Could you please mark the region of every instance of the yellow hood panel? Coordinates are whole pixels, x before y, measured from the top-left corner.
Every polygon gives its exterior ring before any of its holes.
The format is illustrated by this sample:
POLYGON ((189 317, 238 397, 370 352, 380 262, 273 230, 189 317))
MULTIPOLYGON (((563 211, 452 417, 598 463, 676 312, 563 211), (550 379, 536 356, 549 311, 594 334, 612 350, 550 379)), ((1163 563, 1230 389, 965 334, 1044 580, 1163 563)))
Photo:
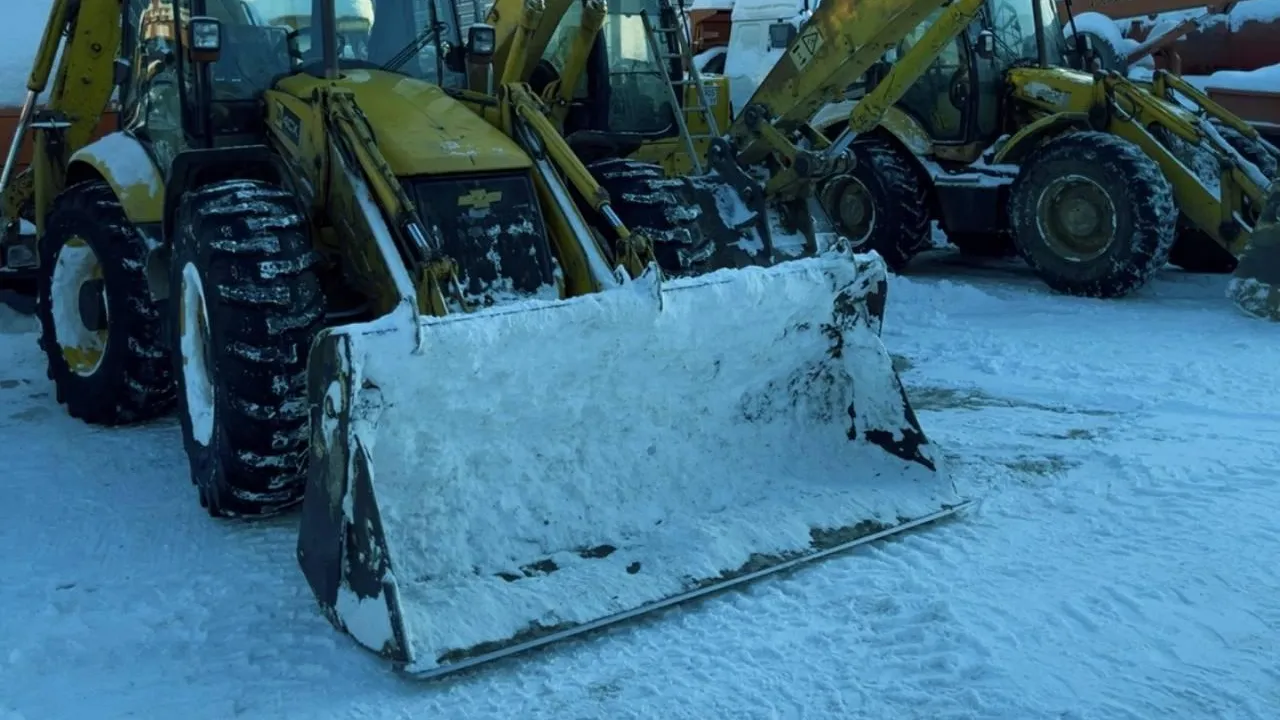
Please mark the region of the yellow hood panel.
MULTIPOLYGON (((531 166, 531 160, 516 143, 435 85, 394 73, 374 70, 349 70, 333 84, 354 93, 357 104, 372 126, 381 152, 397 176, 482 172, 523 169, 531 166)), ((305 99, 313 87, 323 85, 326 81, 295 75, 280 81, 280 88, 286 92, 301 90, 305 99)))

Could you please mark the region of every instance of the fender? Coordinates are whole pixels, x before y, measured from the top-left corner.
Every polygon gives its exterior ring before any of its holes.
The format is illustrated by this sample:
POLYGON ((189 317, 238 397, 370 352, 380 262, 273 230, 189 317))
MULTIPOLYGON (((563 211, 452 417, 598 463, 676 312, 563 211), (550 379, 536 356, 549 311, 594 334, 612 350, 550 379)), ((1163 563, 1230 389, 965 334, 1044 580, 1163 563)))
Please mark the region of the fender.
MULTIPOLYGON (((927 163, 927 158, 933 155, 933 143, 927 132, 917 120, 896 106, 892 106, 886 110, 875 130, 885 133, 898 142, 911 158, 915 165, 925 178, 933 178, 933 172, 927 163)), ((855 101, 842 101, 827 105, 814 116, 811 126, 830 139, 835 140, 845 131, 851 109, 855 105, 855 101)), ((932 181, 929 188, 932 195, 932 181)))
POLYGON ((67 173, 67 185, 98 176, 108 183, 119 200, 128 219, 136 226, 160 223, 163 217, 165 191, 164 178, 141 142, 126 132, 116 130, 74 152, 69 161, 67 173))
POLYGON ((1030 152, 1040 145, 1046 139, 1071 129, 1089 129, 1090 125, 1088 114, 1081 112, 1062 112, 1044 116, 1025 126, 1011 136, 996 153, 993 159, 993 164, 1020 164, 1030 152))
POLYGON ((177 215, 179 202, 185 193, 197 190, 209 184, 230 179, 256 179, 279 183, 298 195, 289 170, 282 158, 267 145, 257 144, 183 150, 175 157, 169 175, 171 187, 162 207, 163 237, 171 237, 172 227, 177 215))
MULTIPOLYGON (((895 137, 905 148, 918 157, 926 157, 932 154, 932 143, 928 134, 916 120, 898 107, 888 108, 877 127, 895 137)), ((843 132, 847 124, 849 114, 856 102, 851 100, 846 100, 824 106, 813 118, 811 126, 829 138, 833 140, 843 132)))

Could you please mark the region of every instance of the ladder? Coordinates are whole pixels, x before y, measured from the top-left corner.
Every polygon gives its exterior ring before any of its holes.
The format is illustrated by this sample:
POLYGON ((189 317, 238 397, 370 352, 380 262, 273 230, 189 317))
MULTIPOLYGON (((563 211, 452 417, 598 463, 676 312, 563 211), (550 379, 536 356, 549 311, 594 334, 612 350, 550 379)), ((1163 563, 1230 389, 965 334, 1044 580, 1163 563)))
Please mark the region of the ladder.
POLYGON ((641 15, 651 55, 658 60, 658 66, 672 107, 677 110, 674 114, 678 130, 692 164, 695 174, 703 174, 706 170, 694 143, 698 140, 710 140, 720 136, 702 77, 694 63, 688 25, 680 8, 672 7, 668 0, 663 0, 661 7, 676 18, 676 25, 672 27, 663 25, 662 14, 653 19, 647 11, 642 11, 641 15), (688 126, 687 115, 696 115, 702 119, 707 129, 706 134, 692 135, 688 126), (671 60, 679 60, 683 78, 674 81, 669 70, 671 60), (693 105, 686 106, 684 89, 687 85, 695 88, 693 105))

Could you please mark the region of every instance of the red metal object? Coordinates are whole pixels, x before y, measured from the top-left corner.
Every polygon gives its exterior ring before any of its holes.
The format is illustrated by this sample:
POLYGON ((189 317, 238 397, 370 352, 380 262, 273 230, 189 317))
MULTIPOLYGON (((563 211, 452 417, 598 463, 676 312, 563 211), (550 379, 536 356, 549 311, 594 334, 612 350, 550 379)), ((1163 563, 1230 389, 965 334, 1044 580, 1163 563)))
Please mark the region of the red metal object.
POLYGON ((694 53, 700 53, 715 47, 728 46, 731 28, 731 10, 688 10, 688 17, 693 36, 692 49, 694 53))
MULTIPOLYGON (((20 110, 18 106, 0 107, 0 158, 5 157, 18 124, 20 110)), ((118 113, 114 110, 107 110, 101 119, 94 134, 95 139, 117 129, 118 125, 118 113)), ((27 167, 30 162, 32 153, 31 144, 31 134, 28 133, 19 152, 15 173, 27 167)))
MULTIPOLYGON (((1224 14, 1220 19, 1213 19, 1173 43, 1171 49, 1180 58, 1182 75, 1208 75, 1220 70, 1253 70, 1280 63, 1280 18, 1265 20, 1246 20, 1234 26, 1224 14)), ((1198 9, 1206 11, 1212 6, 1221 4, 1190 0, 1072 0, 1071 9, 1076 16, 1088 12, 1096 12, 1116 20, 1132 20, 1123 31, 1124 36, 1141 43, 1145 42, 1154 26, 1157 14, 1198 9)), ((1173 70, 1168 64, 1169 60, 1156 55, 1157 68, 1173 70)), ((1065 2, 1059 1, 1059 12, 1065 17, 1065 2)))

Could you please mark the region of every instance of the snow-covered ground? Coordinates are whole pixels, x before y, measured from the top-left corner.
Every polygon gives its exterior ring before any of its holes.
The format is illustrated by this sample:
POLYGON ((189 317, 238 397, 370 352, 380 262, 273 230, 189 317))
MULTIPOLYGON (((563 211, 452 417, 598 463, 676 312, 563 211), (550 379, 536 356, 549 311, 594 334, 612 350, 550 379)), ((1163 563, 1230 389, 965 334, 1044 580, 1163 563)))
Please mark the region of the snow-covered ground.
POLYGON ((257 524, 214 522, 197 506, 172 420, 123 430, 91 429, 67 418, 51 398, 30 320, 0 310, 0 424, 4 611, 0 613, 0 718, 36 720, 143 717, 226 718, 1010 718, 1272 718, 1280 704, 1280 579, 1273 570, 1280 543, 1274 508, 1280 507, 1280 397, 1274 392, 1280 360, 1279 328, 1238 316, 1222 295, 1225 279, 1170 272, 1129 300, 1097 301, 1051 296, 1017 264, 969 268, 952 255, 921 259, 911 278, 892 282, 885 341, 906 367, 903 374, 927 432, 948 452, 963 487, 986 497, 980 508, 962 519, 590 637, 432 683, 406 681, 320 618, 293 557, 295 516, 257 524))

